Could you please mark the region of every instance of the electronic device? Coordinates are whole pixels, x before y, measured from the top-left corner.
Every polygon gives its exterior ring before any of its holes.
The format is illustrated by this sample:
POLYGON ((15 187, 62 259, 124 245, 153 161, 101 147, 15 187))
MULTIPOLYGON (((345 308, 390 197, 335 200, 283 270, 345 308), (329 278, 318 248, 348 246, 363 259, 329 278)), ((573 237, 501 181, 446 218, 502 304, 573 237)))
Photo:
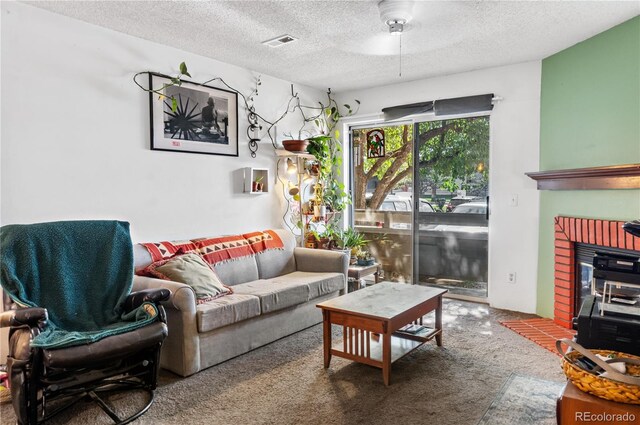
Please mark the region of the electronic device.
POLYGON ((602 301, 599 297, 592 295, 586 297, 578 315, 574 320, 574 327, 577 331, 576 341, 585 348, 617 351, 640 356, 640 317, 623 314, 609 314, 601 315, 599 305, 602 301))

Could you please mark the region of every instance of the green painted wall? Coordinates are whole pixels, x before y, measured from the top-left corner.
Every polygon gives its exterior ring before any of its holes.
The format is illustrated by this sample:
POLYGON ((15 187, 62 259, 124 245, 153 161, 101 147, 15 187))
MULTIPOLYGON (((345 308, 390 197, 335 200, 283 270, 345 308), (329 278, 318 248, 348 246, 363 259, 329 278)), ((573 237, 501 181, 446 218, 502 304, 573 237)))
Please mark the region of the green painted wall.
MULTIPOLYGON (((540 154, 540 170, 546 170, 633 163, 640 163, 640 16, 630 20, 543 60, 542 66, 540 154)), ((605 190, 599 191, 541 191, 537 307, 538 314, 553 318, 553 217, 558 215, 625 220, 640 218, 640 190, 605 190)))

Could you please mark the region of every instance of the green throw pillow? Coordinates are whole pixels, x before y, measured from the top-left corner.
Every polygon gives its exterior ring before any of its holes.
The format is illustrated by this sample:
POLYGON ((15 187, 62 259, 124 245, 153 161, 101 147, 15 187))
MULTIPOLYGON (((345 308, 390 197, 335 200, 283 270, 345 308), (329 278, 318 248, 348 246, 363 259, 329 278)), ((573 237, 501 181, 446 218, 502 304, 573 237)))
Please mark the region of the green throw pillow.
POLYGON ((200 255, 193 253, 188 253, 175 256, 167 260, 162 260, 152 264, 145 269, 144 273, 158 278, 182 283, 191 286, 194 290, 199 301, 206 301, 232 293, 231 289, 223 284, 210 266, 200 255))

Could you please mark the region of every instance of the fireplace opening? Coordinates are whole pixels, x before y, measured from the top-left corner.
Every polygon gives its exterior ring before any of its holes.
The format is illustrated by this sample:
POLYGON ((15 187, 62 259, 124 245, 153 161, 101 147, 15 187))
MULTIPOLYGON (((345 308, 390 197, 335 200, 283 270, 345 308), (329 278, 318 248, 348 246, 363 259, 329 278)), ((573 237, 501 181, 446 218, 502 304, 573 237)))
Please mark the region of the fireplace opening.
POLYGON ((614 253, 639 256, 640 248, 640 237, 628 232, 623 228, 624 222, 598 219, 589 219, 557 216, 554 220, 555 239, 554 244, 554 322, 566 328, 571 328, 573 320, 579 311, 582 304, 591 292, 590 282, 599 274, 599 270, 592 271, 593 258, 596 251, 601 252, 612 248, 614 253), (582 245, 586 251, 580 255, 576 255, 576 245, 582 245))
MULTIPOLYGON (((574 250, 576 269, 574 287, 574 311, 577 313, 580 309, 585 298, 592 294, 593 270, 593 261, 596 251, 608 254, 618 254, 638 257, 638 251, 634 251, 616 248, 607 247, 583 243, 575 243, 574 250)), ((604 284, 604 279, 596 279, 595 286, 602 291, 604 284)))

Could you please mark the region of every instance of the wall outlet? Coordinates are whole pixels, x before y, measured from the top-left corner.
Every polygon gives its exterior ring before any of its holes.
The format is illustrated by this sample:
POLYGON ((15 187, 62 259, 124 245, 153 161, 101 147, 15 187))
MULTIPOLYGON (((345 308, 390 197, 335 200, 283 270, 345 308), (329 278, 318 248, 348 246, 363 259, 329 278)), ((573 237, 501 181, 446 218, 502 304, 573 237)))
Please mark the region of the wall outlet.
POLYGON ((513 207, 517 207, 518 205, 518 195, 516 194, 512 194, 509 201, 509 206, 513 207))
POLYGON ((507 282, 512 284, 516 283, 516 272, 509 272, 507 278, 507 282))

